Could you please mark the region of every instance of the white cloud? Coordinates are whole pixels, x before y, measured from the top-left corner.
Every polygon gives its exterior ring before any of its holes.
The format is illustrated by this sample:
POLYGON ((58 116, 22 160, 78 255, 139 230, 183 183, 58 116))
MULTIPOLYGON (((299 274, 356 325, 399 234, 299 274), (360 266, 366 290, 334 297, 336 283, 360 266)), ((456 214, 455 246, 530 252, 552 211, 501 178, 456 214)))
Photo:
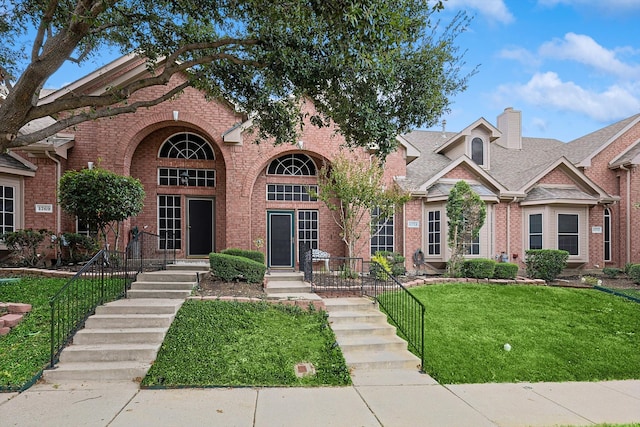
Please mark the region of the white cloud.
POLYGON ((543 6, 552 7, 559 5, 566 5, 576 7, 580 7, 584 6, 593 9, 603 10, 613 14, 614 12, 623 13, 626 11, 640 10, 640 3, 636 0, 605 0, 607 1, 599 0, 539 0, 538 4, 543 6))
POLYGON ((525 65, 530 66, 537 67, 541 65, 541 61, 538 57, 528 50, 520 47, 513 48, 505 48, 498 52, 497 56, 500 58, 515 60, 525 65))
POLYGON ((504 24, 508 24, 514 21, 515 19, 513 15, 508 9, 504 1, 505 0, 447 0, 445 3, 445 8, 472 9, 478 11, 479 14, 491 21, 497 21, 504 24))
MULTIPOLYGON (((616 51, 609 50, 598 44, 595 40, 588 36, 572 33, 567 33, 563 39, 556 39, 542 44, 538 51, 541 56, 565 60, 572 60, 590 66, 597 70, 627 79, 633 79, 640 78, 640 65, 630 65, 623 62, 617 58, 616 51)), ((619 51, 633 52, 633 48, 625 47, 619 51)))
POLYGON ((640 109, 640 95, 637 91, 637 87, 625 87, 618 85, 614 85, 601 92, 588 91, 571 81, 563 82, 556 73, 552 72, 536 73, 525 85, 512 84, 499 86, 498 90, 501 94, 519 98, 528 103, 545 108, 581 113, 597 121, 604 122, 622 119, 637 113, 640 109))

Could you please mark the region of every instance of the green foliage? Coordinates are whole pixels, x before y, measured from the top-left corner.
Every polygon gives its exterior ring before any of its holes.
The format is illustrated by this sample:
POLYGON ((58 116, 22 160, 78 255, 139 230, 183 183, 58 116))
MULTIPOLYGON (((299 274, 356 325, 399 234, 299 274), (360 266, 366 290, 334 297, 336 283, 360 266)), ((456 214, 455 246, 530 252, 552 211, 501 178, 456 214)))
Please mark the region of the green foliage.
POLYGON ((448 245, 451 249, 451 256, 447 263, 447 274, 451 277, 460 277, 460 274, 464 274, 463 268, 461 264, 463 259, 462 256, 466 244, 470 244, 474 239, 478 237, 480 229, 484 224, 486 217, 486 205, 465 181, 461 180, 454 185, 449 194, 446 206, 448 221, 448 245))
POLYGON ((335 343, 335 336, 329 326, 325 311, 303 311, 300 307, 257 303, 240 303, 217 301, 201 301, 187 300, 182 306, 170 328, 154 363, 142 382, 142 386, 190 387, 197 386, 342 386, 351 384, 350 376, 340 349, 335 343), (294 369, 295 365, 302 362, 312 363, 317 371, 315 375, 297 378, 294 369))
POLYGON ((220 253, 234 256, 238 256, 250 259, 257 262, 264 264, 265 261, 263 252, 252 250, 246 250, 235 248, 229 248, 221 251, 220 253))
POLYGON ((562 271, 565 267, 569 256, 568 252, 563 250, 541 249, 534 250, 527 250, 525 260, 526 268, 526 272, 529 277, 538 279, 542 279, 546 281, 553 281, 562 271))
POLYGON ((518 264, 512 263, 508 263, 496 263, 494 270, 493 278, 498 279, 515 279, 517 275, 519 268, 518 264))
POLYGON ((340 236, 347 246, 348 256, 352 258, 364 249, 364 245, 368 243, 370 235, 376 231, 375 227, 371 228, 366 225, 380 221, 383 222, 394 214, 396 207, 402 206, 410 199, 410 195, 391 182, 386 182, 382 165, 377 161, 355 161, 343 152, 334 158, 331 164, 323 166, 319 171, 318 186, 318 193, 312 192, 312 196, 316 197, 327 206, 331 213, 335 223, 341 228, 340 236), (371 213, 376 208, 380 214, 372 222, 370 217, 371 213))
MULTIPOLYGON (((416 127, 434 125, 449 108, 449 98, 467 87, 467 79, 477 71, 474 67, 461 72, 464 61, 454 41, 466 28, 470 20, 463 14, 457 14, 447 26, 434 16, 442 7, 442 1, 436 3, 412 0, 336 1, 297 3, 248 0, 241 2, 214 2, 198 0, 179 0, 168 2, 144 0, 114 4, 98 0, 58 2, 53 3, 10 0, 1 19, 7 24, 2 41, 21 40, 24 27, 40 29, 31 39, 34 45, 26 48, 28 52, 56 52, 55 56, 37 55, 17 62, 23 53, 23 43, 3 43, 0 49, 0 66, 8 66, 15 80, 11 93, 0 107, 0 134, 14 134, 33 117, 63 117, 72 125, 93 119, 127 113, 171 99, 189 86, 202 90, 211 98, 224 99, 245 113, 251 113, 259 140, 272 140, 277 144, 294 142, 306 119, 316 126, 327 126, 329 116, 344 135, 348 146, 365 146, 369 143, 378 143, 380 156, 384 157, 396 147, 396 136, 416 127), (19 101, 31 98, 66 60, 84 61, 97 55, 106 43, 124 52, 143 52, 149 57, 148 68, 155 74, 154 78, 138 79, 110 88, 103 94, 83 98, 84 93, 68 93, 65 99, 54 99, 44 107, 19 101), (146 93, 158 93, 158 97, 138 104, 128 99, 148 87, 146 93), (318 111, 300 114, 301 99, 312 99, 318 111), (166 84, 173 74, 183 74, 189 81, 176 87, 166 84), (26 64, 23 70, 15 64, 26 64)), ((50 126, 37 135, 20 134, 14 144, 23 145, 41 140, 55 133, 56 128, 50 126)), ((9 143, 3 137, 2 148, 9 143)))
POLYGON ((385 256, 378 251, 371 259, 370 274, 375 276, 379 280, 387 280, 392 272, 389 262, 386 256, 385 256))
POLYGON ((244 280, 250 283, 262 283, 266 270, 264 263, 260 263, 248 258, 219 253, 212 253, 209 255, 211 271, 213 275, 225 281, 244 280))
POLYGON ((619 268, 616 268, 606 267, 602 269, 603 273, 607 278, 612 278, 610 279, 617 278, 621 273, 622 275, 623 270, 619 268))
POLYGON ((464 277, 474 278, 481 279, 486 279, 494 277, 495 267, 497 263, 491 259, 476 258, 474 259, 463 260, 463 269, 464 277))
POLYGON ((74 263, 82 262, 90 260, 95 253, 99 250, 99 243, 94 239, 92 237, 76 233, 67 232, 62 234, 62 238, 58 238, 56 239, 60 246, 60 250, 64 252, 65 248, 68 252, 68 261, 74 263))
POLYGON ((640 284, 640 264, 634 264, 629 267, 628 272, 627 274, 630 280, 637 284, 640 284))
POLYGON ((380 255, 386 258, 388 262, 391 269, 391 274, 396 277, 406 274, 406 269, 404 265, 405 257, 400 254, 396 252, 384 251, 378 251, 375 255, 380 255))
POLYGON ((60 178, 59 193, 59 199, 60 205, 65 212, 75 216, 80 220, 88 224, 90 229, 100 230, 102 237, 106 236, 108 226, 115 230, 114 224, 136 215, 142 211, 145 194, 143 187, 139 180, 132 177, 122 176, 110 171, 96 167, 92 169, 84 169, 80 171, 69 170, 60 178))
POLYGON ((45 239, 52 234, 50 231, 43 229, 37 231, 30 228, 26 229, 3 233, 0 237, 4 242, 11 253, 11 256, 17 264, 30 267, 34 267, 40 263, 44 258, 40 252, 41 246, 45 239))
POLYGON ((28 277, 22 277, 19 283, 0 283, 0 301, 32 304, 32 309, 22 322, 7 335, 0 338, 0 390, 5 389, 17 390, 22 388, 34 379, 34 378, 49 362, 51 343, 50 345, 51 311, 49 300, 66 283, 68 279, 59 279, 28 277))
POLYGON ((426 325, 425 371, 441 384, 595 381, 635 379, 640 378, 640 335, 638 329, 640 306, 636 303, 592 289, 574 289, 540 286, 500 285, 463 283, 452 285, 434 285, 412 288, 412 293, 426 306, 425 319, 426 325), (509 353, 502 348, 507 342, 513 347, 509 353))

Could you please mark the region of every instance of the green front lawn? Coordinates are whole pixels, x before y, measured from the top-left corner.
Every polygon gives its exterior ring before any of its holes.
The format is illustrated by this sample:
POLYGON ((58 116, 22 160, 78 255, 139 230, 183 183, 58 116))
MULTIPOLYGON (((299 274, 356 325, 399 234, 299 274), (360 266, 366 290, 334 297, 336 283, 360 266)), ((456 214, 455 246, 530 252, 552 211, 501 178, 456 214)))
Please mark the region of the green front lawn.
POLYGON ((530 382, 550 382, 640 379, 640 304, 595 290, 557 288, 538 286, 517 286, 478 284, 446 284, 415 288, 410 291, 426 305, 425 371, 441 383, 530 382), (510 343, 511 351, 503 350, 506 343, 510 343))
POLYGON ((50 357, 50 310, 49 299, 69 280, 65 278, 61 279, 27 277, 23 277, 20 282, 12 283, 0 283, 0 302, 14 302, 32 304, 32 310, 21 323, 7 335, 0 338, 0 389, 18 389, 24 386, 48 364, 50 357))
POLYGON ((324 312, 314 311, 306 312, 297 307, 259 303, 187 300, 180 309, 166 336, 156 360, 141 384, 148 387, 210 386, 338 386, 350 384, 350 377, 339 347, 334 346, 335 337, 327 322, 324 312), (295 375, 294 366, 299 363, 312 363, 316 370, 316 375, 300 378, 295 375))

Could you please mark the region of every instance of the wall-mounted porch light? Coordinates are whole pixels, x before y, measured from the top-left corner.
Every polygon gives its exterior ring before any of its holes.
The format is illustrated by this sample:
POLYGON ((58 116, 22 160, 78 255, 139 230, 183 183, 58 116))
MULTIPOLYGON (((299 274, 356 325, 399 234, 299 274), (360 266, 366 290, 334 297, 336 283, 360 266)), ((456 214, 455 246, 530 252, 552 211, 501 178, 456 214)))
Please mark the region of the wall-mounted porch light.
POLYGON ((181 185, 183 185, 188 186, 189 182, 189 175, 187 171, 185 169, 184 171, 180 173, 180 181, 181 185))

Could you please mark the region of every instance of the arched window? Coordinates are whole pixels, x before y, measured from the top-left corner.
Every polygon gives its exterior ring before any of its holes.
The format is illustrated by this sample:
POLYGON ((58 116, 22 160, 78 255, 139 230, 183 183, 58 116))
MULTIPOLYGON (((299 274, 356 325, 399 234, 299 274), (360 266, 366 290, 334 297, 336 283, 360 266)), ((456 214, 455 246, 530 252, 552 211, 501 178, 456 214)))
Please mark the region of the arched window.
POLYGON ((200 160, 215 160, 213 150, 209 143, 201 137, 192 133, 180 133, 172 136, 163 143, 159 151, 159 158, 166 158, 200 160))
POLYGON ((304 176, 315 176, 317 173, 315 164, 311 158, 304 154, 297 153, 295 154, 286 155, 273 160, 269 165, 267 172, 270 175, 304 176))
POLYGON ((479 165, 484 165, 484 144, 481 138, 476 137, 472 139, 471 148, 471 157, 474 162, 479 165))
POLYGON ((604 261, 611 261, 611 212, 609 208, 605 208, 604 211, 603 231, 604 243, 604 261))

